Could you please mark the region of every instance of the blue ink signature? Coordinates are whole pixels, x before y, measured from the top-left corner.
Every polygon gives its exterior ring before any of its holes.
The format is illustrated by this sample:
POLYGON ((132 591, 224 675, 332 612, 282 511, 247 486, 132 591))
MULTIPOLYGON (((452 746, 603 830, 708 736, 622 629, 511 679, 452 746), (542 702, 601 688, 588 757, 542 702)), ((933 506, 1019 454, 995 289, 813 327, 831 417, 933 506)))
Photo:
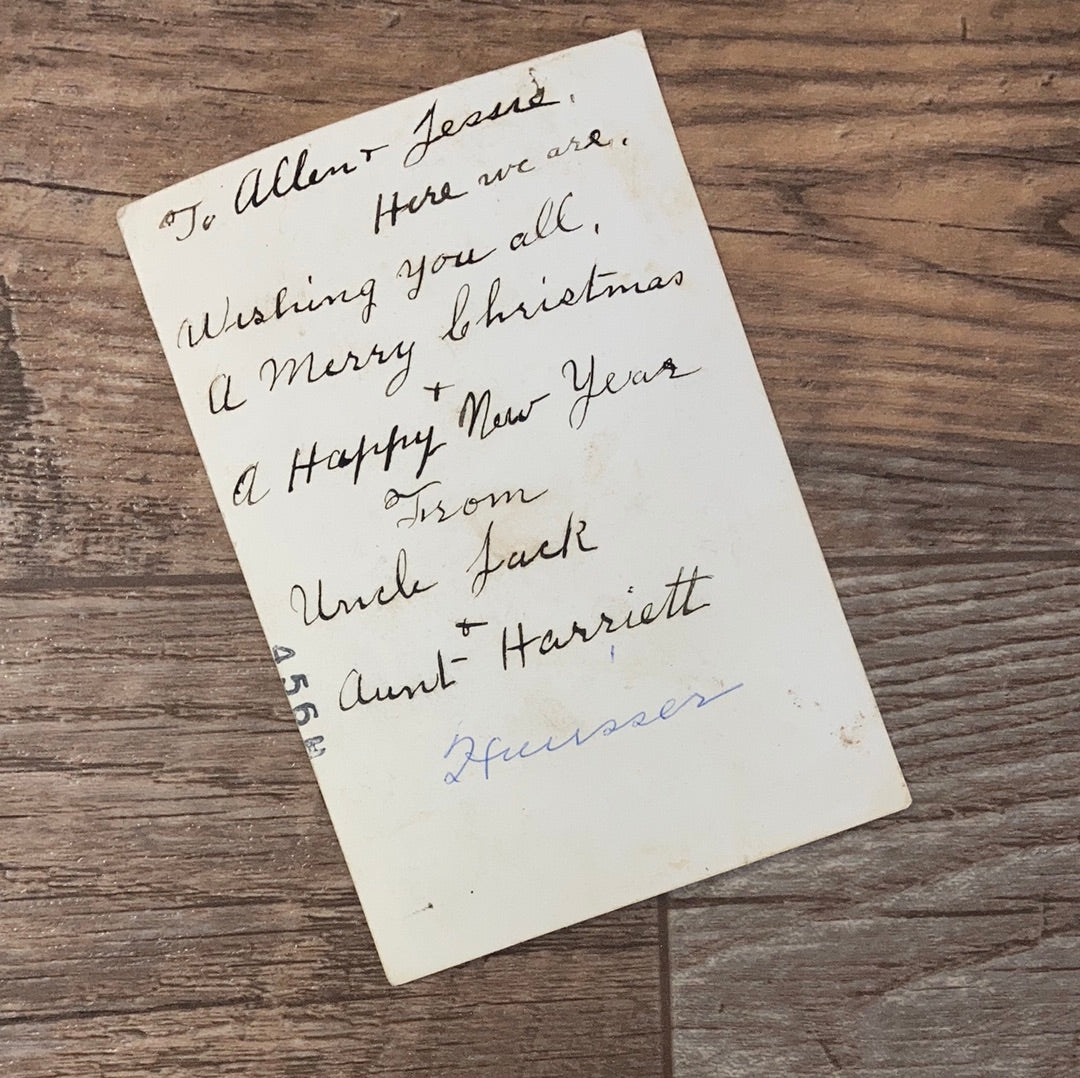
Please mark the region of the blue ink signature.
POLYGON ((580 726, 564 739, 557 742, 551 736, 534 747, 526 740, 516 747, 511 746, 497 747, 503 744, 502 738, 495 736, 489 738, 484 746, 478 750, 476 740, 472 735, 456 734, 443 756, 447 761, 456 753, 461 754, 456 769, 445 772, 443 781, 448 785, 460 784, 464 773, 472 765, 480 769, 484 780, 491 779, 491 764, 519 759, 524 760, 543 753, 554 753, 572 746, 580 748, 599 735, 607 737, 627 728, 642 728, 659 721, 667 721, 684 709, 691 706, 697 711, 743 687, 741 682, 707 697, 697 692, 691 692, 680 702, 673 698, 666 700, 653 716, 643 710, 622 721, 609 719, 585 733, 580 726))

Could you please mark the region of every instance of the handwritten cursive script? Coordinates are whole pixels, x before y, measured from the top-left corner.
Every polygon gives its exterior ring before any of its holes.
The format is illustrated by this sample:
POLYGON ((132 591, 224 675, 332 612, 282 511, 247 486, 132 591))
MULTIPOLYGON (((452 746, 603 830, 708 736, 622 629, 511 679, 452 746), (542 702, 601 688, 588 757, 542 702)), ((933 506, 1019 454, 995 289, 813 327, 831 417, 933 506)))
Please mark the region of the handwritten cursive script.
POLYGON ((670 697, 657 709, 639 711, 623 720, 608 719, 595 726, 578 726, 565 738, 548 737, 534 746, 529 740, 508 743, 501 735, 490 736, 485 740, 470 734, 456 733, 442 758, 451 763, 443 778, 446 785, 459 785, 466 773, 477 774, 485 781, 490 779, 493 765, 558 753, 566 748, 582 748, 597 737, 606 738, 627 729, 639 729, 670 720, 688 707, 699 710, 744 687, 742 682, 707 696, 695 691, 688 694, 681 701, 670 697))

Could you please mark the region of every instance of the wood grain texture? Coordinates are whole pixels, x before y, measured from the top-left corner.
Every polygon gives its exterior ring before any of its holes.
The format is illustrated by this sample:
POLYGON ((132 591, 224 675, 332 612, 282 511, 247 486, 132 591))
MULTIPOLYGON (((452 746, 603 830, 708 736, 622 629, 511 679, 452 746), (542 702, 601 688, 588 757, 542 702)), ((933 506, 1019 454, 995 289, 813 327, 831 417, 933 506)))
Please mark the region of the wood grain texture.
POLYGON ((160 1074, 707 1075, 1070 1075, 1080 1071, 1080 975, 1077 874, 1080 683, 1080 302, 1080 5, 1072 0, 976 0, 957 8, 917 1, 436 2, 8 0, 0 10, 0 827, 0 1073, 16 1075, 160 1074), (124 202, 265 145, 433 86, 634 27, 641 27, 790 454, 916 800, 910 812, 688 889, 659 904, 638 906, 399 990, 386 989, 309 769, 281 707, 273 670, 114 222, 124 202))
POLYGON ((1075 117, 1080 98, 1076 45, 1080 5, 978 5, 960 19, 923 5, 771 4, 333 5, 151 4, 134 16, 120 6, 17 4, 7 8, 14 48, 0 98, 6 160, 0 182, 0 265, 11 329, 1 376, 24 387, 18 439, 24 451, 4 479, 13 486, 15 569, 20 575, 235 572, 234 561, 115 226, 115 211, 128 200, 255 148, 444 81, 637 25, 644 26, 665 95, 785 436, 806 482, 854 483, 845 497, 876 513, 885 503, 910 507, 895 531, 882 529, 863 547, 816 515, 829 554, 1076 543, 1079 385, 1072 362, 1080 320, 1075 117), (989 519, 969 499, 946 496, 969 473, 995 471, 1045 495, 1020 505, 1010 479, 997 495, 1016 515, 989 519), (857 447, 847 467, 836 467, 837 447, 857 447))
POLYGON ((283 710, 273 664, 235 661, 236 654, 263 656, 265 649, 242 585, 18 595, 0 594, 4 617, 4 697, 7 703, 0 759, 0 788, 5 790, 1 828, 0 1067, 20 1076, 185 1074, 320 1073, 487 1075, 655 1075, 660 1058, 657 921, 654 903, 638 905, 398 990, 387 986, 294 725, 283 710))
MULTIPOLYGON (((977 559, 951 565, 840 571, 838 587, 915 800, 907 812, 675 893, 669 918, 676 1054, 684 1073, 902 1076, 1067 1075, 1080 1069, 1080 783, 1080 565, 1020 561, 997 564, 977 559)), ((812 710, 812 701, 794 701, 792 706, 812 710)), ((846 733, 857 752, 858 730, 846 733)))

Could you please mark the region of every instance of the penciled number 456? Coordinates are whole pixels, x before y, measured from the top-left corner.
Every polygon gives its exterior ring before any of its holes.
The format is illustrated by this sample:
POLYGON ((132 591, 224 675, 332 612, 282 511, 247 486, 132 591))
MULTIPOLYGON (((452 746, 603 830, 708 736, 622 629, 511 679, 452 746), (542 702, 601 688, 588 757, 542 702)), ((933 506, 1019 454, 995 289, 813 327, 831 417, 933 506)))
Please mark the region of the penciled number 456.
MULTIPOLYGON (((311 687, 305 673, 292 673, 281 679, 286 695, 290 699, 298 696, 303 689, 311 687)), ((316 705, 311 700, 291 705, 297 726, 302 728, 319 715, 316 705)), ((324 738, 321 734, 304 738, 304 744, 310 758, 317 758, 325 753, 324 738)), ((295 657, 295 651, 283 645, 273 645, 272 652, 274 663, 279 666, 295 657)))

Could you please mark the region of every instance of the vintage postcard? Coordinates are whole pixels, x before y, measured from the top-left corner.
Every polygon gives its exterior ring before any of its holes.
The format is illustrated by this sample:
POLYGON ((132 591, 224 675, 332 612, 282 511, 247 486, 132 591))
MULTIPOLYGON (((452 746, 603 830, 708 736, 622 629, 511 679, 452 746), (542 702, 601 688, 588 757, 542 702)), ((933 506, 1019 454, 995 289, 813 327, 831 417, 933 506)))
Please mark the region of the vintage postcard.
POLYGON ((281 678, 389 979, 398 984, 904 808, 910 798, 815 538, 640 35, 628 33, 453 84, 264 149, 125 207, 119 221, 152 317, 281 678))

